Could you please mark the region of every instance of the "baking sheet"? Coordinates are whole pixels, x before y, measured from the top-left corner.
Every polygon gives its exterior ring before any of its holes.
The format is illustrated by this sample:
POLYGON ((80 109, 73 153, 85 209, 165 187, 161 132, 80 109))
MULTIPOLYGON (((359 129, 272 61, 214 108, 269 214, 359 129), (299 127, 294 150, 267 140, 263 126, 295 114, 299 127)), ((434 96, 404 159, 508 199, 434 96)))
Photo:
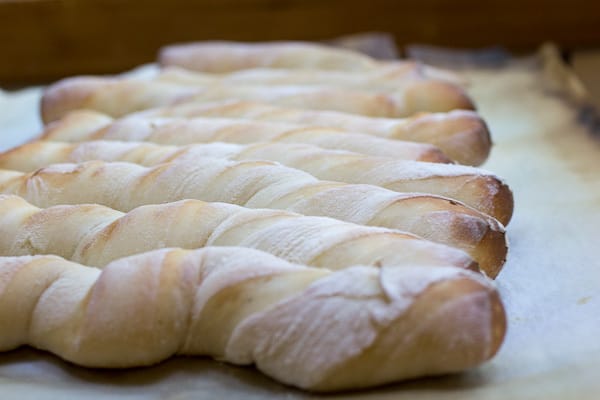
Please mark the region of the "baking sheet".
MULTIPOLYGON (((330 396, 325 398, 378 399, 600 399, 600 258, 597 254, 600 243, 600 141, 585 123, 590 110, 580 86, 553 51, 547 49, 524 61, 503 58, 502 62, 486 62, 480 67, 462 63, 458 72, 470 82, 469 90, 492 131, 495 144, 490 159, 484 166, 502 176, 509 182, 515 194, 516 210, 507 232, 511 246, 508 260, 497 281, 508 315, 509 327, 506 339, 498 355, 484 366, 463 374, 408 382, 374 390, 330 396)), ((39 399, 123 398, 166 399, 301 399, 318 397, 279 385, 250 368, 239 368, 203 359, 176 358, 154 367, 120 371, 87 370, 69 365, 48 354, 27 348, 0 355, 0 398, 39 399)), ((37 114, 38 88, 17 93, 0 93, 0 144, 4 149, 32 137, 39 128, 37 114)))

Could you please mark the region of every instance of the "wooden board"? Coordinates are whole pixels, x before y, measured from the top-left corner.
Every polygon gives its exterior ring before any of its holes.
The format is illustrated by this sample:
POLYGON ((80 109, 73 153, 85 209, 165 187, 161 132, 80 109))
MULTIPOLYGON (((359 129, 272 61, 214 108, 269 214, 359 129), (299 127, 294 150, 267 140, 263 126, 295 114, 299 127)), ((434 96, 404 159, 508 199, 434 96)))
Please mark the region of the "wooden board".
POLYGON ((362 31, 383 31, 391 33, 401 48, 408 43, 424 43, 446 46, 472 48, 488 46, 504 46, 511 50, 531 51, 545 41, 553 40, 566 50, 600 45, 600 2, 585 0, 558 1, 526 0, 495 0, 487 1, 465 0, 448 1, 442 0, 401 1, 389 0, 236 0, 147 0, 142 2, 131 0, 1 0, 0 5, 0 85, 51 81, 68 75, 88 73, 114 73, 154 59, 159 46, 178 41, 220 39, 253 41, 290 39, 299 40, 321 40, 362 31))

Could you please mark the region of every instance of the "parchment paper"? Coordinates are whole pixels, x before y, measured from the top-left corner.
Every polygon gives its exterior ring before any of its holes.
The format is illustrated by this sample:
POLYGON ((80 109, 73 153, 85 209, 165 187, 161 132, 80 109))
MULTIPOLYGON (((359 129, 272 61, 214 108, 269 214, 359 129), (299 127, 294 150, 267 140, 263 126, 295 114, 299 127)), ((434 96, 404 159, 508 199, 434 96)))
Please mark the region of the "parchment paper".
MULTIPOLYGON (((360 399, 600 399, 600 260, 598 256, 600 241, 600 142, 584 123, 590 112, 585 100, 585 94, 553 51, 546 50, 526 61, 507 59, 481 67, 463 66, 458 70, 470 83, 469 89, 492 130, 495 146, 485 167, 504 177, 514 190, 516 204, 515 215, 508 228, 511 247, 508 261, 496 281, 508 312, 509 328, 505 342, 497 356, 482 367, 461 375, 420 380, 369 391, 326 397, 360 399)), ((299 399, 316 397, 278 384, 249 368, 238 368, 203 359, 176 358, 154 367, 124 371, 106 371, 88 370, 69 365, 48 354, 28 348, 0 355, 0 399, 79 399, 84 398, 165 399, 299 399)), ((0 143, 5 148, 30 137, 37 131, 37 88, 18 94, 0 94, 0 143)))

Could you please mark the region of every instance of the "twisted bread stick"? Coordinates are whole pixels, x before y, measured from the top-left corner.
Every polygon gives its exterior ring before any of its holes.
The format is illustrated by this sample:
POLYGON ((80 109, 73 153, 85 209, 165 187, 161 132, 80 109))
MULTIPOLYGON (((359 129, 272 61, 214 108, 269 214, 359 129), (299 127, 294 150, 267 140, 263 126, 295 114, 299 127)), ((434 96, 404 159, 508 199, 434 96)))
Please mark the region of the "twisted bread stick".
POLYGON ((372 70, 359 73, 343 71, 286 69, 274 69, 262 68, 241 70, 226 74, 202 73, 174 66, 169 66, 161 70, 156 77, 157 80, 187 85, 205 85, 217 83, 236 84, 287 85, 321 85, 389 91, 418 82, 432 79, 423 77, 417 63, 407 62, 406 63, 387 65, 372 70))
MULTIPOLYGON (((350 183, 365 183, 377 185, 399 192, 420 192, 440 195, 458 200, 497 219, 504 224, 509 223, 513 209, 513 198, 509 187, 498 177, 487 171, 466 166, 404 161, 371 157, 325 150, 307 146, 284 144, 250 146, 248 156, 240 159, 271 159, 292 167, 304 170, 321 179, 333 180, 350 183)), ((239 130, 219 130, 221 125, 219 121, 173 121, 142 120, 133 117, 89 134, 85 133, 83 128, 73 128, 63 133, 52 128, 45 136, 46 139, 55 140, 91 139, 135 141, 147 141, 163 144, 180 144, 218 140, 233 141, 231 137, 239 134, 239 130)), ((244 131, 241 136, 251 137, 252 132, 244 131)), ((12 157, 20 158, 18 150, 12 157)), ((111 157, 109 153, 104 157, 111 157)))
POLYGON ((279 68, 297 70, 306 69, 321 72, 351 72, 357 75, 370 75, 392 77, 416 77, 438 79, 458 84, 464 84, 464 80, 451 71, 435 67, 411 60, 380 61, 361 53, 336 47, 326 46, 310 42, 276 42, 248 43, 217 41, 200 42, 171 45, 160 49, 159 62, 163 67, 176 66, 183 67, 189 70, 213 73, 227 73, 254 68, 264 68, 270 71, 279 68))
POLYGON ((280 85, 304 85, 335 87, 385 93, 404 93, 404 98, 411 103, 420 104, 424 110, 439 111, 446 111, 455 107, 460 108, 472 108, 468 97, 461 87, 444 80, 425 78, 419 74, 417 68, 409 68, 404 64, 378 68, 366 73, 357 73, 338 71, 306 70, 281 69, 243 70, 236 73, 220 75, 214 74, 203 74, 175 67, 167 68, 159 72, 154 79, 161 82, 173 83, 188 86, 230 85, 234 86, 243 85, 259 85, 273 87, 280 85))
POLYGON ((218 201, 237 204, 252 208, 265 208, 284 209, 306 215, 326 216, 364 225, 381 226, 415 233, 428 239, 461 248, 473 256, 490 276, 495 276, 504 262, 507 249, 503 226, 498 222, 459 203, 441 197, 423 194, 400 194, 370 185, 353 185, 318 180, 308 174, 267 161, 254 161, 236 162, 207 158, 186 162, 175 162, 147 168, 127 163, 107 163, 94 161, 77 164, 56 164, 33 173, 16 176, 11 172, 5 177, 0 170, 0 193, 16 194, 41 207, 63 204, 98 203, 122 211, 128 211, 141 205, 161 203, 190 198, 206 201, 218 201))
POLYGON ((344 71, 359 72, 363 74, 384 74, 388 71, 392 71, 394 75, 404 75, 421 77, 442 78, 451 81, 461 81, 452 72, 433 67, 410 60, 392 61, 379 61, 355 51, 308 42, 296 42, 286 41, 250 43, 219 41, 206 41, 200 42, 170 45, 161 49, 158 58, 159 63, 163 66, 179 66, 190 70, 214 73, 224 73, 255 68, 305 69, 324 71, 344 71))
POLYGON ((41 210, 17 196, 0 195, 0 255, 15 255, 55 254, 70 260, 101 268, 117 258, 165 247, 180 247, 190 249, 208 246, 238 246, 260 249, 289 261, 323 268, 340 269, 355 265, 400 266, 451 266, 477 270, 476 264, 464 253, 451 247, 435 244, 412 235, 388 229, 361 226, 324 217, 310 217, 279 210, 255 210, 224 203, 208 203, 196 200, 187 200, 171 203, 138 207, 126 214, 100 205, 61 205, 41 210))
POLYGON ((171 45, 161 49, 158 58, 161 66, 176 65, 192 70, 216 73, 228 72, 245 69, 261 67, 276 68, 289 68, 358 71, 368 71, 377 68, 379 64, 373 59, 365 55, 353 51, 304 42, 281 42, 241 43, 221 41, 206 41, 200 42, 171 45))
POLYGON ((118 368, 151 365, 176 354, 210 356, 240 365, 254 364, 266 374, 285 383, 311 390, 328 391, 367 387, 408 378, 460 371, 477 365, 496 354, 505 333, 505 315, 497 293, 487 280, 477 274, 450 267, 429 268, 375 268, 358 266, 335 272, 290 264, 273 256, 255 250, 238 248, 207 248, 199 250, 164 249, 117 260, 101 270, 73 263, 55 256, 0 257, 0 321, 9 321, 0 332, 0 351, 7 351, 26 344, 49 351, 65 359, 83 366, 118 368))
POLYGON ((212 85, 200 87, 192 87, 157 81, 145 81, 122 78, 78 77, 65 79, 50 86, 45 92, 42 99, 42 118, 47 123, 62 117, 69 111, 86 108, 104 112, 112 116, 119 116, 153 107, 168 105, 182 100, 202 102, 229 99, 238 99, 253 100, 312 109, 325 109, 343 111, 370 116, 389 117, 403 117, 422 111, 449 111, 455 109, 473 109, 473 105, 466 95, 455 86, 438 88, 427 82, 417 90, 398 91, 392 94, 353 90, 327 86, 280 86, 242 85, 212 85))
POLYGON ((226 101, 214 103, 204 103, 188 102, 147 111, 138 114, 153 117, 202 117, 248 119, 270 122, 278 122, 337 128, 353 132, 359 132, 390 139, 404 140, 432 144, 438 147, 450 158, 462 164, 479 165, 484 162, 490 153, 491 143, 490 134, 484 121, 474 111, 456 110, 447 113, 419 114, 405 119, 375 118, 333 111, 319 110, 309 110, 271 105, 245 101, 226 101))
POLYGON ((466 81, 452 72, 427 65, 411 60, 402 60, 400 61, 392 61, 378 62, 373 69, 359 72, 353 71, 317 69, 283 69, 259 67, 219 73, 195 70, 175 65, 164 65, 157 78, 182 83, 212 83, 215 79, 225 81, 229 83, 278 84, 321 84, 339 86, 391 89, 412 80, 434 80, 447 82, 466 87, 466 81))
POLYGON ((187 144, 197 142, 221 141, 240 143, 248 143, 258 141, 275 141, 312 144, 324 148, 353 151, 371 155, 392 157, 397 159, 447 163, 452 161, 437 148, 428 144, 382 139, 371 136, 332 129, 312 128, 305 128, 300 125, 275 123, 267 123, 229 119, 201 118, 190 120, 176 119, 128 117, 118 120, 114 120, 104 114, 86 110, 79 110, 70 113, 61 119, 46 126, 44 135, 44 139, 62 141, 79 141, 105 137, 138 137, 143 138, 146 131, 170 127, 168 141, 172 143, 187 144), (172 129, 177 129, 180 133, 174 136, 172 129))

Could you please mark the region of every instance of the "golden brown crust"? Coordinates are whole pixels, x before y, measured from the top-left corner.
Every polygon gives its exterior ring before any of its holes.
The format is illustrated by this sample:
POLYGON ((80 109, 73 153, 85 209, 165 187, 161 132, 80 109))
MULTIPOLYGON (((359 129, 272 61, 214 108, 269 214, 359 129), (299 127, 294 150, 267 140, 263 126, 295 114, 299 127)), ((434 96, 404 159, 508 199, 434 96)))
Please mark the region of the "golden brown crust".
POLYGON ((421 154, 417 157, 415 157, 415 161, 427 162, 438 163, 443 163, 448 164, 454 161, 448 156, 440 149, 434 146, 430 146, 432 147, 423 150, 421 154))
POLYGON ((420 236, 436 242, 445 243, 463 250, 470 254, 479 264, 481 269, 491 278, 496 278, 506 260, 508 249, 505 230, 501 223, 494 219, 490 218, 475 210, 449 199, 443 200, 439 197, 422 195, 418 197, 404 199, 397 210, 395 202, 391 204, 368 223, 377 226, 392 226, 404 208, 410 210, 421 210, 422 217, 406 229, 420 236), (452 238, 452 242, 448 242, 447 238, 452 238), (428 210, 427 214, 423 210, 428 210))
POLYGON ((502 224, 507 225, 512 218, 514 210, 514 198, 513 193, 509 186, 503 181, 501 181, 496 196, 496 200, 494 204, 495 209, 493 214, 498 215, 498 221, 506 221, 502 224))
POLYGON ((444 115, 426 114, 413 116, 404 124, 399 124, 394 127, 388 137, 396 139, 430 143, 440 148, 452 159, 462 164, 469 165, 480 165, 487 159, 492 147, 491 135, 485 121, 475 113, 468 111, 454 110, 444 115))
POLYGON ((476 248, 473 249, 470 253, 473 258, 478 260, 481 265, 486 265, 486 275, 493 279, 497 277, 506 261, 508 250, 508 245, 505 232, 502 230, 495 230, 491 229, 486 231, 486 232, 476 248))
POLYGON ((147 111, 143 114, 147 117, 183 117, 187 118, 202 117, 247 119, 272 122, 304 124, 336 128, 386 138, 433 144, 438 147, 449 157, 460 164, 471 165, 479 165, 487 159, 492 145, 489 131, 484 121, 475 112, 466 110, 456 110, 446 113, 420 113, 404 119, 374 118, 326 110, 308 110, 263 104, 254 102, 234 101, 211 103, 186 103, 147 111))
POLYGON ((514 201, 511 189, 503 180, 492 174, 487 174, 483 172, 479 174, 457 173, 453 175, 449 174, 442 176, 425 176, 414 179, 395 180, 391 179, 379 186, 399 192, 415 192, 430 193, 458 200, 484 213, 493 217, 505 225, 509 224, 514 208, 514 201))
POLYGON ((458 86, 447 82, 435 80, 418 80, 409 84, 404 97, 407 103, 408 115, 412 115, 420 111, 437 112, 447 112, 458 109, 467 110, 474 110, 475 106, 464 90, 458 86))

